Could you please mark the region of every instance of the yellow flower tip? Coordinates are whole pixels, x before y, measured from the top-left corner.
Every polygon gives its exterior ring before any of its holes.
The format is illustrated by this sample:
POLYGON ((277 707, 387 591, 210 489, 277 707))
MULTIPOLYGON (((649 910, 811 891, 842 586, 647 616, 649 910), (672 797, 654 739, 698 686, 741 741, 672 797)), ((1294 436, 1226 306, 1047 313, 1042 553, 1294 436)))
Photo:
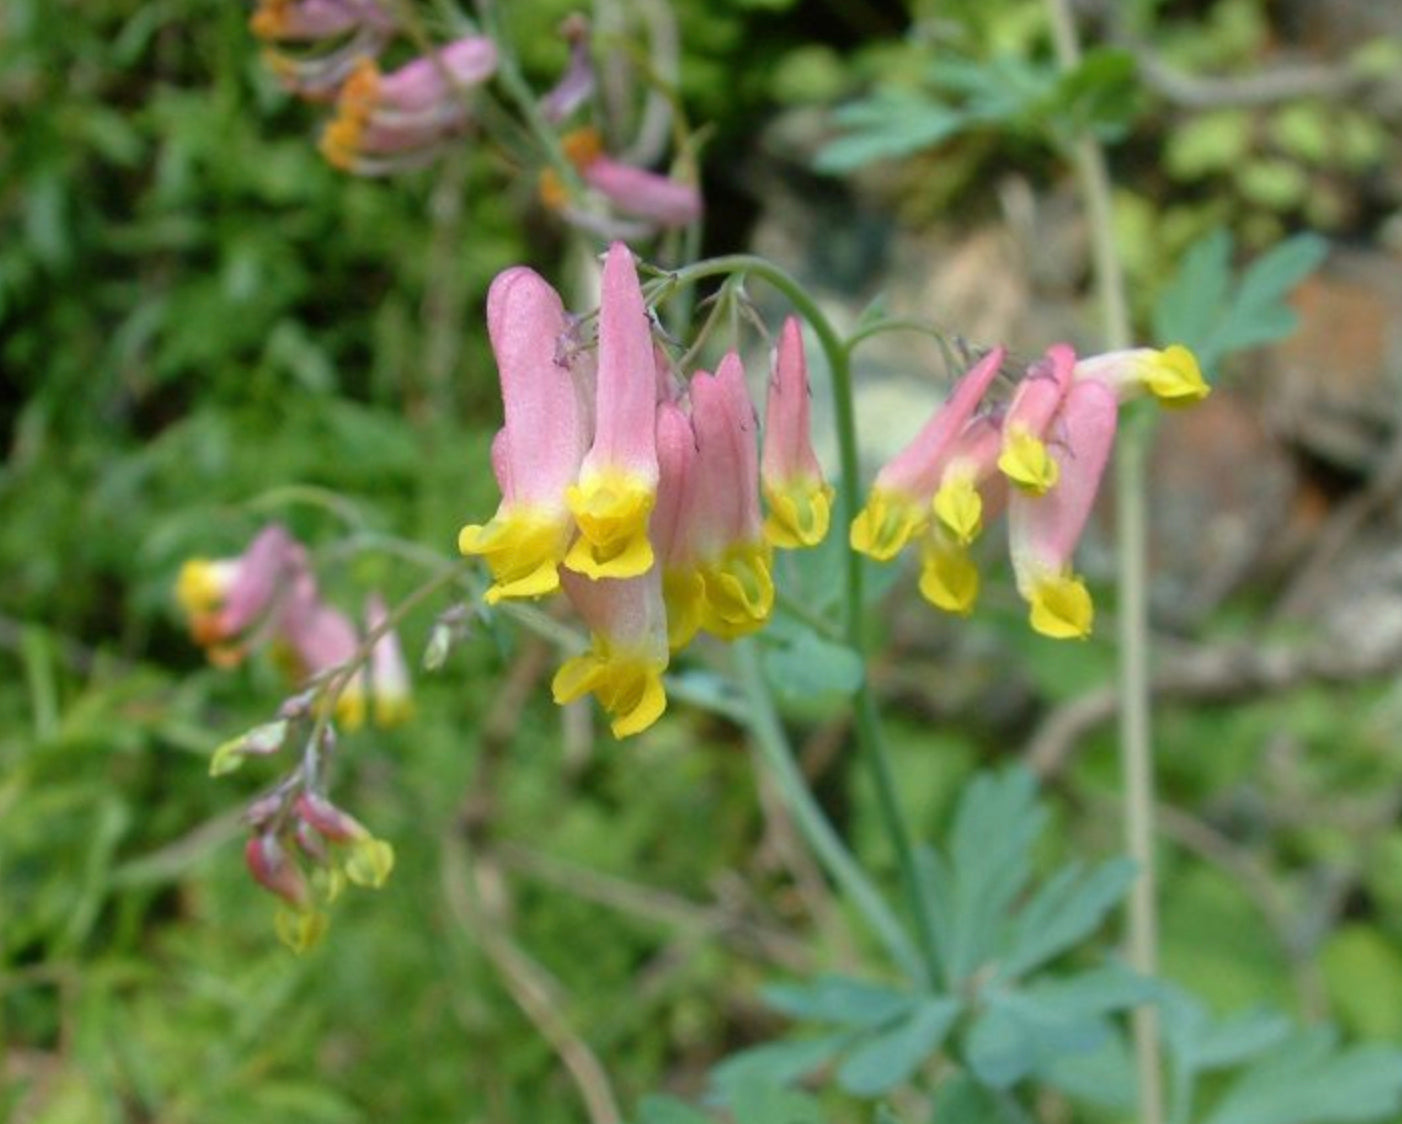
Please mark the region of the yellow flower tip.
POLYGON ((346 885, 346 875, 339 867, 332 865, 323 867, 314 867, 310 873, 310 882, 314 893, 319 900, 328 905, 333 904, 338 900, 346 885))
POLYGON ((582 127, 565 134, 561 139, 561 147, 565 156, 576 169, 582 173, 603 154, 603 140, 598 130, 591 127, 582 127))
POLYGON ((701 573, 693 568, 664 570, 662 582, 667 621, 669 650, 676 652, 690 643, 701 626, 705 597, 705 585, 701 573))
POLYGON ((552 694, 556 703, 562 705, 591 692, 611 718, 610 728, 615 737, 621 739, 646 730, 665 712, 667 701, 660 674, 666 669, 643 657, 614 653, 596 635, 592 651, 570 659, 559 669, 552 683, 552 694))
POLYGON ((1181 345, 1174 345, 1154 353, 1146 363, 1142 376, 1143 383, 1152 395, 1166 406, 1186 406, 1200 401, 1208 395, 1211 389, 1205 380, 1195 356, 1189 349, 1181 345))
POLYGON ((288 0, 262 0, 259 7, 249 18, 249 27, 254 36, 261 39, 270 40, 280 37, 287 27, 287 18, 288 0))
POLYGON ((360 149, 360 143, 363 133, 363 119, 343 111, 329 123, 323 131, 318 142, 318 149, 329 164, 341 171, 352 171, 360 149))
POLYGON ((413 718, 415 707, 412 699, 407 693, 390 693, 378 692, 373 695, 372 704, 374 724, 380 728, 389 728, 406 724, 413 718))
POLYGON ((921 505, 906 496, 874 487, 865 507, 853 521, 850 531, 850 544, 853 549, 878 561, 889 561, 926 525, 927 519, 921 505))
POLYGON ((973 480, 966 476, 953 476, 942 483, 933 501, 933 510, 941 525, 962 545, 967 546, 978 536, 982 528, 982 499, 973 480))
POLYGON ((367 708, 365 693, 359 683, 353 682, 341 692, 334 705, 333 714, 337 722, 347 731, 359 730, 365 723, 367 708))
POLYGON ((1006 434, 1003 449, 997 462, 999 468, 1014 486, 1031 495, 1042 496, 1055 485, 1059 476, 1059 467, 1043 441, 1025 430, 1018 429, 1006 434))
POLYGON ((368 835, 352 842, 344 864, 345 875, 351 883, 363 887, 378 889, 384 885, 393 870, 395 858, 393 847, 389 842, 368 835))
POLYGON ((325 912, 314 909, 297 910, 283 905, 277 911, 274 918, 274 926, 280 941, 296 954, 300 955, 316 946, 324 936, 329 926, 329 917, 325 912))
POLYGON ((734 546, 714 563, 703 568, 704 603, 702 610, 702 627, 720 638, 731 640, 762 628, 772 612, 775 592, 772 576, 772 549, 768 541, 734 546))
POLYGON ((825 538, 830 526, 831 508, 834 491, 832 487, 813 480, 797 480, 783 487, 764 487, 764 493, 769 509, 763 528, 764 535, 773 546, 784 549, 796 549, 815 546, 825 538))
POLYGON ((1084 639, 1090 636, 1093 626, 1094 611, 1092 599, 1082 580, 1070 573, 1043 578, 1036 583, 1029 598, 1031 627, 1040 634, 1055 639, 1084 639))
POLYGON ((175 592, 176 601, 187 616, 196 619, 218 607, 223 599, 227 583, 226 576, 219 564, 206 558, 192 558, 183 564, 177 577, 175 592))
POLYGON ((568 205, 570 201, 569 193, 561 177, 555 169, 547 167, 541 171, 537 186, 537 194, 542 204, 548 209, 557 213, 562 212, 568 205))
POLYGON ((571 530, 568 518, 522 510, 499 515, 486 525, 469 525, 462 528, 458 540, 459 550, 464 556, 482 556, 494 576, 494 583, 484 595, 488 604, 495 604, 503 598, 536 598, 553 592, 559 588, 558 567, 565 555, 571 530))
POLYGON ((977 568, 962 547, 937 544, 924 550, 919 586, 920 592, 930 604, 944 611, 964 616, 971 614, 977 600, 980 584, 977 568))
POLYGON ((581 533, 563 560, 566 566, 593 579, 634 577, 646 573, 653 566, 654 556, 648 536, 649 519, 655 500, 655 488, 621 471, 597 473, 567 490, 567 502, 581 533))

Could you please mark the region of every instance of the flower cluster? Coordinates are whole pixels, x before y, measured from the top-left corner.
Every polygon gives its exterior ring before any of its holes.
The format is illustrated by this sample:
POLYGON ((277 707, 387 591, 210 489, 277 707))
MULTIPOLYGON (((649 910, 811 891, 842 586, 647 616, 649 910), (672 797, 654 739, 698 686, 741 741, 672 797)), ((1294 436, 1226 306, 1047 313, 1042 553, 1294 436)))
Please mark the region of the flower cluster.
POLYGON ((809 443, 807 374, 797 322, 787 323, 776 352, 761 459, 756 419, 738 356, 728 353, 713 373, 700 371, 684 382, 656 340, 630 251, 616 242, 605 256, 595 346, 591 348, 549 284, 528 268, 512 268, 495 279, 487 300, 488 328, 500 375, 506 421, 493 444, 493 465, 503 499, 490 523, 464 526, 458 541, 463 554, 483 557, 494 579, 485 599, 537 597, 562 589, 591 630, 591 649, 567 661, 554 678, 553 694, 561 704, 591 692, 609 714, 614 735, 625 737, 649 727, 666 707, 661 677, 672 654, 702 630, 727 640, 759 629, 772 612, 772 549, 813 545, 827 533, 831 494, 809 443), (768 519, 761 514, 761 490, 768 499, 768 519))
POLYGON ((497 48, 491 39, 478 35, 466 35, 385 73, 378 60, 398 29, 392 6, 380 0, 262 0, 250 21, 253 32, 269 46, 264 54, 271 69, 289 90, 313 101, 335 101, 336 113, 321 135, 320 148, 327 160, 338 168, 366 175, 380 175, 422 166, 441 152, 445 144, 463 135, 474 121, 472 94, 497 71, 497 48), (302 44, 305 52, 296 55, 286 49, 288 44, 302 44))
POLYGON ((968 548, 987 524, 1005 509, 1008 515, 1010 554, 1018 590, 1030 606, 1031 627, 1053 638, 1081 638, 1091 634, 1094 605, 1083 581, 1072 569, 1073 552, 1089 517, 1114 440, 1120 403, 1145 392, 1167 405, 1187 405, 1209 392, 1192 353, 1182 347, 1126 350, 1079 360, 1068 345, 1057 344, 1027 370, 1007 404, 989 404, 989 390, 1005 359, 1002 349, 993 349, 966 374, 912 442, 878 473, 865 507, 851 524, 852 548, 881 562, 892 558, 910 543, 918 543, 921 557, 920 593, 937 608, 964 615, 972 611, 980 581, 968 548))
MULTIPOLYGON (((302 952, 320 940, 330 922, 325 907, 335 902, 347 884, 376 889, 384 885, 394 866, 394 850, 389 842, 377 838, 351 815, 332 803, 322 790, 323 766, 335 740, 326 727, 311 734, 314 751, 309 747, 302 765, 273 790, 252 803, 243 817, 251 832, 244 849, 246 865, 256 881, 281 900, 274 923, 281 940, 295 951, 302 952)), ((243 745, 242 753, 273 752, 289 739, 302 714, 255 729, 228 746, 243 745)))
POLYGON ((366 604, 366 632, 377 637, 370 649, 367 669, 355 668, 363 647, 360 632, 341 611, 323 602, 305 550, 279 523, 264 528, 240 556, 220 559, 195 558, 184 563, 177 581, 176 597, 189 622, 192 634, 216 665, 231 666, 239 663, 250 649, 268 642, 296 680, 313 680, 316 694, 331 697, 334 716, 349 729, 363 724, 368 706, 377 725, 393 725, 406 719, 412 711, 407 668, 395 633, 386 627, 385 606, 375 595, 366 604))

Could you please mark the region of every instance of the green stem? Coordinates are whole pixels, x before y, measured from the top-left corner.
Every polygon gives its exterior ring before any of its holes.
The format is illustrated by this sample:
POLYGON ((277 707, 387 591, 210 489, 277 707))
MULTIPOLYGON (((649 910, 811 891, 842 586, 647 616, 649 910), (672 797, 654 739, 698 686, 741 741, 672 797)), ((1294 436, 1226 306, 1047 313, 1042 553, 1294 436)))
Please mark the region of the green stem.
MULTIPOLYGON (((782 292, 813 330, 829 365, 841 470, 839 482, 842 508, 850 519, 862 504, 850 346, 842 340, 817 303, 791 275, 766 260, 750 255, 732 255, 701 262, 675 272, 673 282, 683 284, 719 274, 742 273, 760 278, 782 292)), ((881 732, 877 704, 865 674, 854 700, 858 744, 875 789, 880 813, 896 856, 923 957, 919 976, 927 980, 938 975, 938 959, 931 917, 915 861, 911 836, 897 799, 894 774, 881 732)), ((867 654, 861 557, 852 549, 845 551, 845 641, 865 659, 867 654)))
POLYGON ((780 720, 766 687, 757 649, 750 639, 735 643, 738 677, 747 702, 747 720, 755 749, 780 788, 790 813, 828 872, 882 942, 895 963, 913 979, 927 978, 922 959, 886 902, 864 872, 813 797, 791 751, 780 720))
MULTIPOLYGON (((1148 429, 1132 422, 1122 427, 1115 468, 1119 590, 1118 619, 1120 703, 1120 744, 1124 791, 1127 850, 1140 870, 1128 902, 1129 958, 1131 966, 1146 977, 1156 975, 1158 966, 1157 890, 1154 857, 1154 787, 1150 709, 1146 512, 1148 429)), ((1123 271, 1114 243, 1110 181, 1102 148, 1090 135, 1081 135, 1073 143, 1072 156, 1086 202, 1107 346, 1113 350, 1129 347, 1132 335, 1123 271)), ((1133 1020, 1140 1124, 1163 1124, 1164 1091, 1157 1011, 1150 1005, 1136 1009, 1133 1020)), ((1067 71, 1080 63, 1080 49, 1068 0, 1046 0, 1059 62, 1067 71)))

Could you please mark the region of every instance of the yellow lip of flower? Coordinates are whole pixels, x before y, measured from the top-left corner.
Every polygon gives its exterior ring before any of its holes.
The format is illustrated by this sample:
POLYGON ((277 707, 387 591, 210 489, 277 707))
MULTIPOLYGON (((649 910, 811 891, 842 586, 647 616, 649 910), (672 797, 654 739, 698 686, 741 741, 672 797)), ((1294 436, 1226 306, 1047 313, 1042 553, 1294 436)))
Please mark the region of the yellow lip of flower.
POLYGON ((886 561, 894 557, 916 534, 924 529, 928 521, 924 505, 902 493, 880 488, 873 488, 866 505, 853 521, 850 532, 850 544, 853 549, 878 561, 886 561))
POLYGON ((979 535, 982 529, 983 503, 971 473, 949 473, 937 492, 933 502, 933 510, 941 525, 962 545, 967 546, 979 535))
POLYGON ((1195 356, 1189 349, 1181 345, 1173 345, 1161 351, 1154 352, 1146 359, 1140 377, 1144 385, 1154 397, 1167 406, 1186 406, 1202 400, 1212 391, 1204 378, 1195 356))
POLYGON ((764 535, 773 546, 785 549, 795 549, 815 546, 825 538, 829 528, 834 488, 813 479, 802 478, 786 483, 784 487, 765 486, 763 490, 769 509, 763 527, 764 535))
POLYGON ((403 692, 394 692, 374 691, 371 698, 374 724, 378 727, 387 728, 402 725, 411 720, 414 714, 414 704, 411 696, 403 692))
POLYGON ((978 571, 965 549, 957 543, 931 536, 922 551, 922 566, 918 589, 926 600, 939 609, 963 616, 971 614, 977 599, 980 586, 978 571))
POLYGON ((566 566, 593 579, 634 577, 646 573, 653 565, 654 555, 648 536, 649 517, 655 502, 655 488, 621 469, 593 474, 567 489, 567 502, 581 532, 564 558, 566 566))
POLYGON ((487 604, 495 604, 503 598, 535 598, 554 592, 559 586, 558 567, 565 555, 571 530, 568 518, 523 507, 497 514, 487 525, 467 525, 460 530, 458 544, 461 554, 483 556, 495 580, 484 596, 487 604))
POLYGON ((998 459, 998 467, 1016 487, 1031 495, 1042 496, 1055 485, 1059 477, 1059 467, 1042 440, 1025 429, 1016 428, 1005 435, 1003 450, 998 459))
POLYGON ((705 584, 701 573, 695 567, 665 569, 662 578, 662 589, 666 612, 669 649, 674 652, 688 645, 702 625, 705 597, 705 584))
POLYGON ((615 737, 620 739, 645 731, 665 712, 667 701, 660 674, 666 668, 643 656, 614 651, 603 638, 596 635, 592 650, 565 661, 552 680, 552 693, 555 703, 563 705, 591 692, 611 718, 610 727, 615 737))
POLYGON ((232 575, 232 568, 229 563, 205 558, 191 558, 182 565, 176 582, 175 597, 183 612, 192 619, 196 619, 217 609, 223 601, 232 575))
POLYGON ((1031 607, 1030 624, 1036 632, 1054 639, 1085 639, 1091 634, 1094 616, 1093 602, 1083 580, 1070 572, 1042 577, 1033 583, 1028 599, 1031 607))
POLYGON ((728 549, 721 558, 702 569, 705 599, 701 626, 722 639, 733 639, 761 628, 772 612, 775 592, 772 577, 772 549, 766 541, 756 543, 738 544, 728 549))

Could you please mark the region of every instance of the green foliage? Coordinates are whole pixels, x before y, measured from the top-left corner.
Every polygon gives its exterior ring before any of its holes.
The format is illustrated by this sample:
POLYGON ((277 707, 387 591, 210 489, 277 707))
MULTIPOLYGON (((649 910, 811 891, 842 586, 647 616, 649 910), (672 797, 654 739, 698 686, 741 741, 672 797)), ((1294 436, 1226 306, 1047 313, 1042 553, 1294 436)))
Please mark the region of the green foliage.
POLYGON ((1280 340, 1295 329, 1299 318, 1285 301, 1290 292, 1322 263, 1328 251, 1328 242, 1311 233, 1294 236, 1258 258, 1236 277, 1232 271, 1233 238, 1221 227, 1197 242, 1185 255, 1175 278, 1165 287, 1154 310, 1154 335, 1164 343, 1181 343, 1193 350, 1206 373, 1216 373, 1223 358, 1231 352, 1280 340))
POLYGON ((853 171, 877 160, 910 156, 972 129, 996 127, 1036 136, 1066 139, 1085 130, 1106 139, 1122 136, 1135 112, 1133 57, 1121 50, 1102 48, 1089 52, 1079 66, 1069 72, 1007 55, 986 62, 944 57, 927 65, 925 89, 880 88, 869 97, 849 103, 834 113, 835 122, 849 131, 823 148, 814 160, 817 170, 835 174, 853 171))

